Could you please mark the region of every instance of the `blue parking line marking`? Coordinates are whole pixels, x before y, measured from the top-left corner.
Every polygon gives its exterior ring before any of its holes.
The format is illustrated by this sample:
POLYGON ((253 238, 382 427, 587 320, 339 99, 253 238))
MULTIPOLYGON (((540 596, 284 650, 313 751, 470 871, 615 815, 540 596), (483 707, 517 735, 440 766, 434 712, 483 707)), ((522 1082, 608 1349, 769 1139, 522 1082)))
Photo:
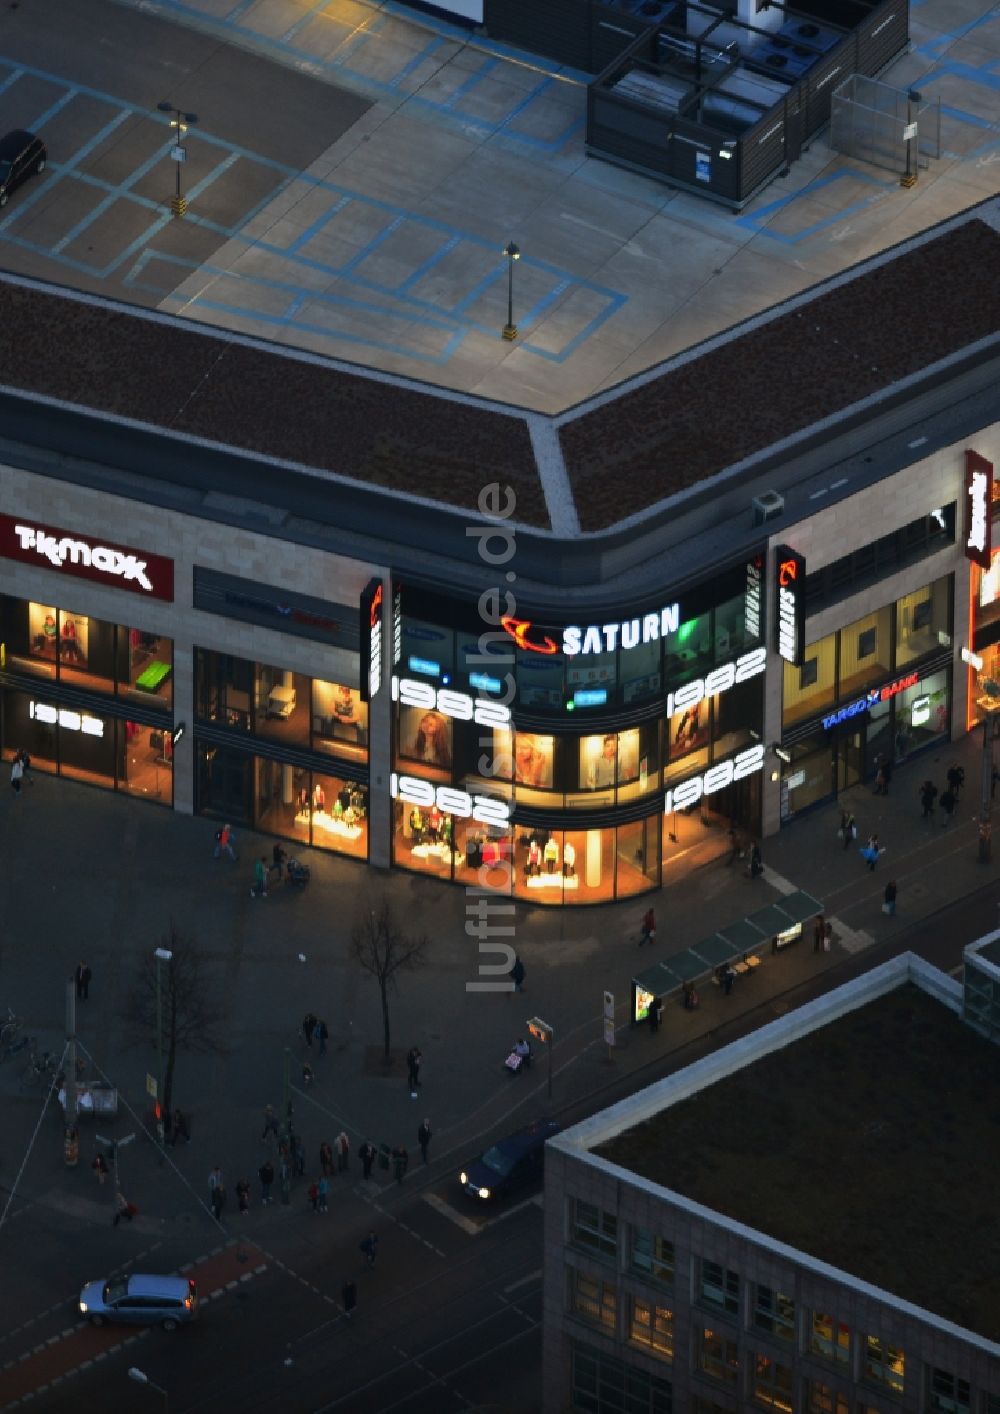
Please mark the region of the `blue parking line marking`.
POLYGON ((45 123, 49 121, 65 108, 80 91, 75 87, 67 88, 67 92, 47 109, 37 116, 31 124, 31 130, 36 132, 43 128, 45 123))
POLYGON ((996 125, 985 119, 966 111, 942 104, 940 112, 944 115, 978 128, 995 130, 996 125))
MULTIPOLYGON (((228 26, 232 23, 233 19, 241 16, 251 9, 257 0, 239 0, 234 6, 222 19, 222 24, 228 26)), ((178 8, 188 9, 190 13, 199 13, 196 7, 183 6, 178 8)))
MULTIPOLYGON (((118 113, 74 153, 67 162, 60 164, 49 163, 49 170, 58 177, 70 176, 78 180, 85 180, 84 176, 76 170, 80 162, 84 159, 130 115, 126 109, 118 113)), ((18 200, 16 207, 0 223, 0 232, 5 232, 11 224, 42 199, 46 187, 40 187, 18 200)))
POLYGON ((396 288, 399 294, 404 294, 422 279, 454 250, 461 244, 461 238, 457 235, 450 238, 431 256, 426 260, 396 288))
POLYGON ((456 315, 462 313, 496 283, 504 275, 504 264, 498 264, 496 268, 480 280, 467 295, 456 304, 451 307, 451 313, 456 315))
POLYGON ((544 311, 572 286, 572 280, 564 278, 555 285, 524 314, 518 321, 523 327, 528 328, 535 324, 544 311))
POLYGON ((398 216, 373 238, 354 256, 344 265, 339 268, 341 274, 350 274, 399 229, 403 226, 405 217, 398 216))
POLYGON ((422 50, 407 62, 389 82, 388 87, 392 89, 398 88, 401 83, 412 73, 433 53, 443 45, 444 41, 439 38, 430 41, 422 50))
POLYGON ((128 178, 117 187, 109 189, 108 193, 89 214, 84 217, 51 248, 53 255, 58 254, 118 200, 132 196, 131 188, 155 166, 167 157, 173 144, 169 141, 137 168, 133 172, 128 178))
POLYGON ((10 74, 0 84, 0 95, 5 92, 24 75, 25 70, 19 67, 12 70, 10 74))
POLYGON ((454 91, 440 106, 446 110, 454 108, 458 101, 480 83, 498 65, 499 60, 495 58, 489 58, 461 84, 454 91))
POLYGON ((330 6, 331 0, 315 0, 315 3, 308 7, 302 16, 280 36, 279 42, 286 43, 292 39, 314 19, 318 13, 325 11, 330 6))
POLYGON ((284 248, 272 247, 272 249, 282 249, 284 253, 291 255, 296 253, 327 225, 341 211, 352 203, 355 198, 344 193, 334 205, 302 231, 299 235, 289 246, 284 248))

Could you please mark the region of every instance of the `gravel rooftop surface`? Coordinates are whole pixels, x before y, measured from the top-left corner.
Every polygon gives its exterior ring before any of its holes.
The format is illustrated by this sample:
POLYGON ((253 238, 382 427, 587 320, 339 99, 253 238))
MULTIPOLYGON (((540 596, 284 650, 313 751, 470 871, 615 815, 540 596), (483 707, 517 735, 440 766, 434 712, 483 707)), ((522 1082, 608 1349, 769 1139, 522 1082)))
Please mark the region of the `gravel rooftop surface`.
MULTIPOLYGON (((192 323, 187 327, 0 281, 0 318, 5 328, 19 332, 0 347, 0 383, 93 410, 208 439, 266 458, 272 457, 338 473, 354 480, 474 509, 482 487, 494 480, 514 486, 518 520, 547 527, 548 518, 524 416, 495 412, 413 387, 408 388, 297 357, 289 351, 237 342, 192 323)), ((331 497, 343 496, 342 488, 331 487, 331 497)))
POLYGON ((583 529, 598 530, 732 465, 1000 329, 1000 236, 977 218, 774 319, 561 425, 560 438, 583 529))
POLYGON ((995 1176, 1000 1166, 1000 1050, 915 986, 908 984, 715 1084, 594 1150, 603 1157, 993 1340, 1000 1338, 1000 1230, 995 1219, 995 1176))

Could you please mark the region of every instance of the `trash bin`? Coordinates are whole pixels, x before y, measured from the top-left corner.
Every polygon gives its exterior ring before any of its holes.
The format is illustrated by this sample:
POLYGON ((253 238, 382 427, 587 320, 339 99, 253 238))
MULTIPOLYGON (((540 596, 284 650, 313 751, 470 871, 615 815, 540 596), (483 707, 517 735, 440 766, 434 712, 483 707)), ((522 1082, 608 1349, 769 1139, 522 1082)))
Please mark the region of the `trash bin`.
POLYGON ((378 1153, 378 1165, 380 1169, 388 1171, 390 1164, 391 1149, 389 1145, 385 1143, 380 1143, 378 1153))

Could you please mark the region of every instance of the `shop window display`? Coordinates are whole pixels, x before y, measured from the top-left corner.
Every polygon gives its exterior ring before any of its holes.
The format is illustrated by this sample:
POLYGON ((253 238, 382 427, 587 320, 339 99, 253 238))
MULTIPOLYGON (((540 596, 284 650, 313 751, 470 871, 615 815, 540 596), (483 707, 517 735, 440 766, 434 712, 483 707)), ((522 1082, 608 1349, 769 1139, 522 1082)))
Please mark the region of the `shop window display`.
POLYGON ((398 713, 399 729, 399 756, 411 763, 420 763, 435 769, 427 774, 450 771, 453 763, 453 720, 437 710, 411 706, 401 706, 398 713))
POLYGON ((711 615, 706 613, 682 622, 676 632, 668 635, 664 640, 664 669, 668 685, 698 676, 711 669, 714 658, 711 622, 711 615))
POLYGON ((441 811, 437 805, 423 806, 397 800, 395 807, 396 862, 409 867, 450 879, 457 864, 461 865, 462 858, 456 851, 454 817, 441 811))
POLYGON ((552 792, 555 772, 555 738, 549 735, 516 732, 514 744, 514 780, 518 787, 517 798, 525 803, 551 803, 550 797, 535 792, 552 792))
POLYGON ((949 672, 943 669, 922 679, 902 692, 896 700, 896 746, 897 758, 902 759, 911 751, 950 733, 950 709, 949 672))
POLYGON ((308 746, 310 741, 311 717, 310 706, 311 680, 303 675, 288 670, 262 664, 257 666, 255 677, 254 718, 257 735, 289 745, 308 746))
POLYGON ((404 675, 415 675, 443 681, 454 674, 454 658, 455 636, 452 630, 404 615, 402 629, 401 652, 401 667, 404 675))
POLYGON ((128 626, 118 626, 118 680, 120 685, 139 701, 169 708, 173 705, 173 643, 171 639, 128 626))
POLYGON ((55 606, 5 597, 2 603, 3 631, 11 669, 53 679, 58 679, 102 694, 132 695, 146 703, 169 710, 172 705, 173 642, 170 638, 151 634, 139 628, 119 625, 55 606))
POLYGON ((626 704, 636 703, 654 698, 660 693, 662 684, 661 659, 661 644, 656 640, 635 647, 622 655, 620 667, 621 689, 621 701, 626 704))
POLYGON ((336 754, 348 759, 363 761, 368 760, 368 704, 361 701, 359 689, 319 680, 312 681, 313 746, 315 750, 336 754))

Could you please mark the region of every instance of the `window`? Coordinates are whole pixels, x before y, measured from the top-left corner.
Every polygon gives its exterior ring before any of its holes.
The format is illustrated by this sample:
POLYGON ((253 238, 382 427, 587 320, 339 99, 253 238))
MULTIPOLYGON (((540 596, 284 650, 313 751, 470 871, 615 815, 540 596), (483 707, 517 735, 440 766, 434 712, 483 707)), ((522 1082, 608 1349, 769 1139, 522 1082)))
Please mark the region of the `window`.
POLYGON ((672 1384, 662 1377, 629 1367, 622 1360, 575 1342, 572 1353, 572 1408, 588 1414, 673 1414, 672 1384))
POLYGON ((820 1381, 808 1380, 806 1384, 804 1414, 851 1414, 849 1398, 820 1381))
POLYGON ((632 1297, 629 1304, 629 1326, 628 1339, 633 1343, 647 1348, 650 1352, 668 1360, 673 1358, 673 1312, 667 1308, 632 1297))
POLYGON ((814 657, 804 661, 800 666, 799 673, 799 684, 800 688, 805 688, 813 685, 817 682, 818 674, 818 658, 814 657))
POLYGON ((648 1280, 664 1286, 672 1286, 675 1272, 675 1256, 673 1243, 646 1230, 631 1227, 629 1257, 630 1267, 648 1280))
POLYGON ((850 699, 858 695, 859 691, 877 680, 891 676, 892 670, 891 635, 892 606, 885 606, 846 626, 841 632, 838 694, 841 699, 850 699))
POLYGON ((786 727, 816 715, 833 703, 835 697, 837 646, 837 633, 832 633, 806 647, 807 659, 801 668, 786 662, 783 667, 783 720, 786 727))
POLYGON ((952 576, 945 576, 896 602, 896 663, 897 669, 926 654, 950 645, 952 626, 952 576))
POLYGON ((788 1414, 792 1413, 792 1371, 790 1367, 782 1365, 766 1355, 758 1353, 753 1356, 751 1380, 751 1397, 756 1404, 788 1414))
POLYGON ((902 1351, 886 1343, 876 1336, 865 1336, 863 1379, 869 1383, 877 1385, 888 1393, 901 1396, 904 1392, 905 1357, 902 1351))
POLYGON ((944 1371, 930 1368, 929 1393, 927 1409, 935 1414, 971 1414, 971 1394, 969 1382, 944 1371))
POLYGON ((848 1326, 836 1320, 834 1316, 813 1310, 808 1331, 808 1348, 810 1352, 836 1364, 847 1366, 850 1360, 850 1331, 848 1326))
POLYGON ((757 1284, 755 1288, 755 1298, 753 1314, 753 1325, 782 1340, 791 1341, 795 1340, 795 1305, 792 1299, 765 1286, 757 1284))
POLYGON ((738 1378, 739 1366, 738 1346, 736 1342, 709 1328, 704 1328, 701 1333, 698 1355, 698 1368, 707 1375, 724 1383, 735 1384, 738 1378))
POLYGON ((574 1268, 568 1268, 568 1307, 571 1312, 589 1323, 603 1328, 613 1334, 617 1325, 617 1291, 614 1283, 591 1277, 574 1268))
POLYGON ((695 1396, 693 1408, 693 1414, 731 1414, 735 1406, 729 1405, 723 1405, 701 1396, 695 1396))
POLYGON ((615 1216, 579 1199, 573 1199, 570 1240, 573 1245, 604 1255, 614 1257, 617 1250, 617 1220, 615 1216))
POLYGON ((703 1259, 701 1265, 700 1300, 702 1304, 734 1316, 739 1314, 739 1304, 740 1286, 738 1274, 726 1269, 719 1264, 703 1259))
POLYGON ((805 582, 807 613, 812 614, 857 592, 897 569, 912 564, 955 541, 956 506, 954 502, 911 522, 890 534, 859 548, 848 555, 808 575, 805 582))

